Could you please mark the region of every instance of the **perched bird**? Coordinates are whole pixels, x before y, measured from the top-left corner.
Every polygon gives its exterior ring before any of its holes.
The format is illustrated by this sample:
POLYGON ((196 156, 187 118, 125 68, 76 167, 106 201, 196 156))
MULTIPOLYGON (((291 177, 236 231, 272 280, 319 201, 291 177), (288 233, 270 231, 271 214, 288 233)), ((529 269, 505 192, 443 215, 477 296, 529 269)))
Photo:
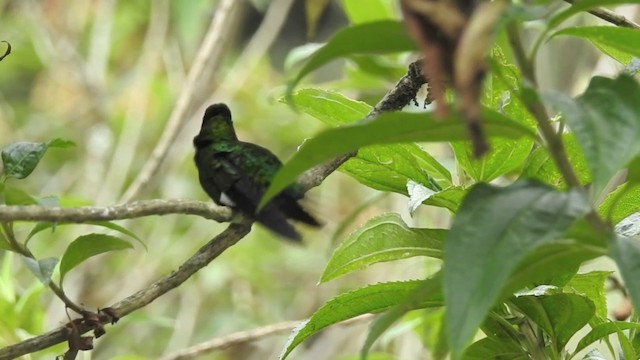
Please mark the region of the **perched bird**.
POLYGON ((304 189, 298 184, 294 184, 280 193, 256 214, 256 209, 262 197, 282 163, 269 149, 250 143, 239 141, 235 133, 229 108, 224 104, 213 104, 206 109, 200 131, 193 141, 196 150, 195 161, 201 186, 216 204, 228 206, 238 210, 280 235, 291 240, 300 241, 300 236, 287 219, 297 220, 312 226, 320 226, 320 223, 297 202, 304 197, 304 189))

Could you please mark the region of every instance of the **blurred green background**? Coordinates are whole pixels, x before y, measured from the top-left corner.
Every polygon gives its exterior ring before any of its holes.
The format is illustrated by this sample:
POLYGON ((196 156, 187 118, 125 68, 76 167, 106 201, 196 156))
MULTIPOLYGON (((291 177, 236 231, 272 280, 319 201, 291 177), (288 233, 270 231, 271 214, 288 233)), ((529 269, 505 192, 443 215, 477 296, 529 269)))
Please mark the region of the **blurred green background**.
MULTIPOLYGON (((0 2, 0 39, 10 41, 14 52, 0 63, 0 147, 19 141, 46 141, 58 137, 76 142, 74 149, 50 149, 34 173, 23 181, 8 181, 7 186, 25 191, 35 197, 57 196, 63 206, 116 204, 149 157, 167 123, 218 4, 214 1, 21 0, 0 2)), ((407 215, 407 199, 398 195, 382 195, 337 172, 309 194, 308 206, 327 224, 320 230, 303 229, 304 246, 287 244, 255 224, 252 233, 178 288, 107 329, 107 335, 95 341, 94 351, 81 353, 79 359, 122 359, 155 358, 208 339, 287 320, 304 319, 335 294, 369 283, 420 277, 430 265, 422 259, 385 264, 317 286, 318 280, 334 246, 347 234, 370 217, 391 210, 403 213, 408 224, 426 226, 446 225, 446 212, 437 210, 419 210, 421 225, 407 215), (354 214, 367 201, 366 209, 354 214)), ((291 50, 310 42, 321 42, 351 21, 367 20, 368 12, 357 10, 363 1, 327 2, 314 14, 305 1, 240 1, 229 28, 221 62, 198 93, 188 121, 176 139, 159 173, 136 199, 175 198, 209 200, 198 184, 191 140, 199 129, 202 111, 209 100, 229 103, 240 138, 266 146, 285 161, 305 138, 325 127, 319 121, 296 112, 278 101, 293 71, 285 69, 285 61, 291 50), (270 22, 264 33, 270 36, 260 50, 250 43, 260 26, 269 19, 268 8, 276 6, 283 16, 270 22)), ((108 306, 140 289, 173 270, 226 225, 191 216, 170 215, 117 222, 140 236, 149 247, 97 256, 68 274, 63 287, 71 298, 91 309, 108 306)), ((0 251, 0 347, 46 332, 67 322, 63 304, 39 283, 16 254, 0 251)), ((407 60, 396 56, 383 58, 389 77, 374 76, 351 63, 338 62, 325 67, 311 78, 374 105, 405 71, 407 60)), ((332 327, 303 345, 291 357, 295 359, 348 359, 357 355, 366 333, 367 321, 345 326, 332 327)), ((91 226, 67 225, 38 234, 30 244, 37 258, 60 257, 69 242, 81 234, 103 231, 91 226)), ((417 358, 423 351, 417 336, 410 330, 418 325, 410 322, 400 326, 379 344, 379 358, 417 358)), ((274 359, 286 341, 287 333, 204 356, 208 359, 274 359)), ((36 360, 62 354, 67 347, 63 344, 30 356, 36 360)), ((384 16, 397 16, 394 1, 379 1, 384 16)), ((16 229, 18 237, 27 235, 33 224, 19 224, 16 229)), ((446 164, 448 151, 436 145, 433 149, 446 164)))

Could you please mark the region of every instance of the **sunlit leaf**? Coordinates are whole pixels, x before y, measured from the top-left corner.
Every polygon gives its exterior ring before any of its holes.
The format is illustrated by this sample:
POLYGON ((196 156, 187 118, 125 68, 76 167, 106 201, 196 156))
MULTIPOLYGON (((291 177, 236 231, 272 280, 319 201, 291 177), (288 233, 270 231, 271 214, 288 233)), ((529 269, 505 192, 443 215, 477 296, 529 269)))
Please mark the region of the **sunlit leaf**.
POLYGON ((375 263, 402 259, 417 256, 442 257, 442 242, 447 230, 439 229, 420 229, 408 227, 397 213, 387 213, 371 219, 364 225, 350 235, 333 253, 324 271, 320 281, 325 282, 352 271, 364 268, 375 263))
POLYGON ((635 57, 640 57, 640 49, 637 45, 640 41, 640 32, 636 29, 622 27, 608 26, 589 26, 587 27, 573 27, 564 29, 557 32, 552 36, 564 35, 568 35, 587 39, 595 44, 613 48, 635 57))
MULTIPOLYGON (((261 201, 260 206, 264 205, 268 201, 296 179, 303 171, 338 156, 368 145, 408 142, 433 142, 462 140, 467 138, 468 134, 466 126, 463 122, 456 118, 438 119, 431 113, 418 113, 393 112, 383 114, 374 120, 349 126, 326 130, 315 137, 308 140, 301 146, 299 151, 279 170, 261 201)), ((483 114, 486 136, 500 136, 514 138, 519 138, 523 136, 534 136, 529 129, 493 111, 485 110, 483 114)))
MULTIPOLYGON (((413 281, 380 283, 341 294, 328 301, 313 314, 310 319, 302 323, 293 331, 288 340, 279 359, 285 359, 298 344, 328 326, 366 313, 378 313, 400 303, 417 290, 427 281, 413 281)), ((418 307, 433 307, 442 305, 442 291, 435 291, 422 299, 418 307)))

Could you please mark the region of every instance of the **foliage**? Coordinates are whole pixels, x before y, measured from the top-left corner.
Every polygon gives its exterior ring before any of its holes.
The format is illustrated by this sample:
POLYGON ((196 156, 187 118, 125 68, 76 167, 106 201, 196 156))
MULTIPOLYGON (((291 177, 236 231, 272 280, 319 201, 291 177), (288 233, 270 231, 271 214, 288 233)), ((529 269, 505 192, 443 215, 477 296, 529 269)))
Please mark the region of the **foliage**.
MULTIPOLYGON (((281 360, 299 350, 304 341, 337 323, 366 314, 376 314, 361 347, 360 358, 388 358, 388 340, 411 331, 435 359, 592 359, 609 357, 632 359, 640 353, 640 322, 609 319, 607 278, 620 276, 626 285, 621 291, 640 309, 640 243, 614 232, 614 226, 639 210, 640 118, 640 85, 636 79, 640 29, 611 26, 558 27, 598 6, 638 2, 633 0, 585 0, 558 11, 541 10, 538 4, 510 2, 492 31, 486 71, 480 90, 482 129, 491 150, 479 159, 474 155, 459 88, 445 93, 451 111, 444 117, 425 104, 367 119, 375 104, 406 71, 408 55, 421 49, 406 31, 390 0, 343 0, 342 5, 350 24, 336 31, 326 43, 292 51, 286 65, 296 69, 278 100, 301 113, 294 113, 281 104, 262 103, 255 98, 285 81, 260 67, 246 89, 231 95, 238 104, 238 127, 253 128, 253 140, 267 140, 275 133, 280 151, 292 151, 300 139, 311 136, 321 125, 300 121, 315 118, 328 128, 306 140, 276 177, 263 203, 307 170, 352 150, 358 152, 338 169, 360 185, 340 183, 348 194, 336 208, 354 209, 350 216, 341 211, 333 238, 341 240, 327 260, 323 256, 328 230, 310 237, 322 239, 322 250, 310 240, 309 250, 282 249, 257 230, 232 253, 202 274, 196 285, 168 301, 166 314, 123 318, 146 327, 149 335, 110 333, 103 347, 153 355, 188 342, 178 339, 175 322, 200 325, 204 330, 192 338, 199 340, 223 331, 307 315, 310 304, 325 303, 295 329, 282 349, 281 360), (579 96, 543 90, 538 80, 546 70, 535 64, 541 49, 567 39, 584 39, 598 51, 620 63, 620 73, 608 78, 594 75, 579 96), (401 194, 412 221, 400 214, 356 197, 357 191, 401 194), (346 61, 343 78, 319 86, 305 85, 304 80, 316 70, 339 59, 346 61), (392 279, 393 273, 362 279, 363 270, 405 264, 409 260, 420 277, 392 279), (581 266, 602 256, 615 261, 620 274, 581 266), (524 29, 538 33, 530 50, 523 45, 524 29), (451 222, 431 220, 433 214, 445 214, 451 222), (321 273, 319 291, 310 278, 321 273), (139 350, 136 340, 154 344, 139 350), (625 180, 618 182, 621 171, 629 172, 625 180), (209 288, 193 295, 192 288, 209 288), (324 271, 314 265, 326 263, 324 271)), ((214 232, 209 224, 180 219, 144 223, 143 219, 122 225, 111 222, 89 222, 82 226, 51 223, 0 221, 0 345, 12 344, 47 331, 43 299, 54 294, 72 308, 68 288, 80 287, 88 299, 104 287, 120 286, 120 277, 135 278, 139 267, 169 272, 214 232), (138 243, 156 258, 143 260, 137 251, 114 252, 133 248, 138 243), (24 268, 34 276, 14 276, 24 268), (98 282, 93 272, 107 273, 98 282), (109 261, 109 271, 97 271, 109 261)), ((143 88, 146 94, 127 108, 128 92, 109 99, 107 112, 100 96, 115 96, 107 90, 98 94, 84 114, 86 133, 102 131, 92 123, 109 124, 111 134, 121 134, 111 158, 67 129, 3 139, 0 196, 5 206, 29 205, 75 207, 96 201, 114 203, 152 149, 137 150, 137 145, 159 137, 164 123, 129 118, 151 97, 156 103, 149 112, 162 119, 174 95, 172 82, 185 74, 162 74, 169 82, 143 75, 134 93, 143 88), (92 172, 67 170, 86 156, 85 163, 112 163, 95 176, 105 182, 76 188, 100 192, 93 201, 79 200, 70 195, 44 196, 38 191, 47 181, 83 172, 85 181, 92 172)), ((134 62, 132 49, 142 48, 139 31, 146 20, 136 14, 158 4, 122 4, 115 14, 114 48, 108 58, 93 62, 95 73, 78 76, 80 84, 66 84, 84 97, 97 87, 128 84, 130 74, 120 72, 134 62), (101 70, 114 78, 100 79, 101 70)), ((154 196, 205 196, 191 185, 197 183, 186 149, 180 149, 173 165, 154 196), (173 191, 181 183, 189 183, 185 190, 173 191)), ((1 79, 18 84, 25 68, 34 84, 47 59, 34 60, 43 48, 16 51, 16 41, 7 47, 0 68, 1 79), (19 55, 31 61, 10 62, 19 55)), ((206 22, 192 20, 209 5, 202 2, 189 7, 174 2, 176 37, 185 41, 184 56, 189 59, 197 43, 187 42, 206 22)), ((60 103, 40 103, 52 119, 77 104, 62 97, 60 103)), ((312 35, 327 2, 310 2, 307 15, 312 35)), ((76 24, 77 44, 84 45, 83 24, 76 24)), ((16 107, 20 120, 32 111, 23 104, 16 107)), ((55 347, 50 353, 62 354, 64 347, 55 347)), ((12 97, 31 89, 17 88, 12 97)))
MULTIPOLYGON (((573 98, 558 93, 547 93, 537 88, 532 64, 541 43, 558 39, 560 35, 586 38, 606 54, 627 65, 637 55, 638 29, 598 26, 566 28, 553 33, 553 29, 572 16, 606 2, 589 1, 540 19, 546 24, 530 54, 522 55, 526 52, 519 40, 521 21, 517 16, 508 20, 513 24, 497 28, 491 58, 491 69, 484 84, 482 100, 486 110, 482 117, 492 150, 482 158, 475 159, 467 142, 461 140, 455 126, 462 126, 461 118, 454 116, 434 122, 434 112, 381 114, 376 120, 353 123, 353 119, 364 118, 366 108, 354 113, 362 105, 342 94, 314 88, 294 89, 302 77, 333 58, 344 57, 360 72, 369 72, 357 59, 361 52, 384 54, 391 50, 387 39, 367 36, 366 45, 348 50, 343 45, 345 34, 358 34, 376 26, 393 28, 390 20, 353 23, 312 54, 293 79, 286 100, 304 112, 334 127, 310 138, 277 175, 267 198, 294 180, 300 173, 346 151, 361 150, 340 169, 371 188, 406 194, 415 184, 431 190, 418 198, 426 206, 446 207, 454 217, 450 230, 409 227, 394 213, 377 216, 349 235, 334 252, 320 281, 327 281, 379 262, 391 262, 410 257, 423 256, 442 260, 442 270, 418 281, 430 283, 429 293, 420 288, 385 295, 385 312, 371 325, 369 337, 363 346, 362 358, 366 358, 374 340, 411 310, 439 306, 429 300, 442 295, 445 315, 441 323, 431 324, 443 333, 431 350, 435 358, 443 358, 448 351, 454 359, 570 359, 597 341, 608 342, 612 358, 618 355, 607 338, 612 334, 618 337, 625 358, 634 358, 639 350, 635 330, 627 334, 623 329, 635 329, 640 323, 608 321, 605 291, 606 272, 578 272, 581 264, 604 255, 615 260, 636 308, 640 307, 637 270, 640 265, 640 246, 636 239, 617 236, 612 227, 625 217, 640 210, 636 197, 635 175, 613 192, 608 186, 617 173, 632 166, 639 159, 640 83, 623 72, 614 78, 593 77, 583 94, 573 98), (416 164, 403 163, 398 141, 449 141, 456 157, 460 185, 450 181, 438 189, 429 179, 444 178, 436 157, 429 154, 429 165, 416 172, 416 164), (537 124, 543 141, 532 136, 509 139, 494 129, 492 111, 497 113, 504 128, 522 129, 522 135, 537 124), (562 125, 556 130, 548 125, 556 120, 547 116, 543 106, 560 111, 562 125), (462 193, 445 204, 429 200, 453 190, 462 193), (388 176, 407 185, 380 186, 388 176), (587 324, 592 332, 578 340, 574 335, 587 324), (502 181, 499 187, 485 183, 498 178, 502 181), (368 157, 367 172, 360 160, 363 155, 368 157), (372 172, 375 167, 385 167, 387 172, 372 172), (416 126, 403 135, 415 118, 416 126), (561 247, 573 252, 562 256, 561 247), (474 342, 479 329, 484 335, 474 342)), ((339 303, 346 308, 364 306, 356 301, 341 302, 369 292, 370 286, 342 294, 328 302, 294 332, 281 357, 286 358, 299 342, 327 325, 345 319, 336 312, 339 303)), ((510 15, 527 9, 511 4, 510 15)), ((374 286, 397 286, 395 281, 374 286)), ((605 4, 616 4, 628 1, 609 1, 605 4)), ((405 43, 403 35, 396 45, 405 43)))

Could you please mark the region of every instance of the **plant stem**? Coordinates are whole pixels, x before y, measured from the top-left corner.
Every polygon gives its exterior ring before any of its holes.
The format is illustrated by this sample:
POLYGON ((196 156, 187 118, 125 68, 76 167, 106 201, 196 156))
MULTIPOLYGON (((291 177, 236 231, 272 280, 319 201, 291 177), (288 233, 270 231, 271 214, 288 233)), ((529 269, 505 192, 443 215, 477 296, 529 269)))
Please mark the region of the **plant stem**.
MULTIPOLYGON (((549 148, 549 151, 555 163, 569 187, 580 187, 581 185, 570 163, 565 151, 561 134, 557 133, 549 121, 549 116, 536 91, 538 86, 533 65, 533 61, 527 58, 521 40, 519 28, 513 21, 507 27, 509 42, 512 48, 515 59, 520 67, 524 80, 529 83, 533 88, 534 96, 527 97, 523 102, 538 124, 538 128, 549 148)), ((522 92, 526 91, 523 87, 522 92)))

